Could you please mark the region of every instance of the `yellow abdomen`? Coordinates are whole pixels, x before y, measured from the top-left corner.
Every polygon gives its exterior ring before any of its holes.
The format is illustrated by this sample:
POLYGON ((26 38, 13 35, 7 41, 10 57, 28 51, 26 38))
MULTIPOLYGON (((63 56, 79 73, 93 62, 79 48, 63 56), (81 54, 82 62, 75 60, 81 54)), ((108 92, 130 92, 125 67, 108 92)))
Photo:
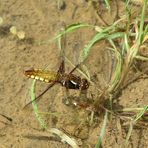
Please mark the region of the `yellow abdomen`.
POLYGON ((47 83, 52 82, 58 80, 58 77, 56 72, 52 71, 45 70, 35 69, 30 69, 32 70, 28 70, 24 72, 25 75, 30 78, 38 80, 43 81, 47 83))

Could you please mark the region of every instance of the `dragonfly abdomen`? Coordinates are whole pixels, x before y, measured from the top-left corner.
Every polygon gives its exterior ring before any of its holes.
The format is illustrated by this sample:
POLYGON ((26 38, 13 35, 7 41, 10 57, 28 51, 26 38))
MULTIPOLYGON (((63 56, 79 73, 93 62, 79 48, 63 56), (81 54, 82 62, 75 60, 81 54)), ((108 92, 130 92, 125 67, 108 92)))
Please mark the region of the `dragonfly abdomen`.
POLYGON ((54 82, 52 81, 57 81, 58 79, 57 73, 53 71, 50 71, 38 69, 29 69, 31 70, 27 70, 23 73, 29 78, 36 79, 36 80, 43 81, 47 83, 54 82))

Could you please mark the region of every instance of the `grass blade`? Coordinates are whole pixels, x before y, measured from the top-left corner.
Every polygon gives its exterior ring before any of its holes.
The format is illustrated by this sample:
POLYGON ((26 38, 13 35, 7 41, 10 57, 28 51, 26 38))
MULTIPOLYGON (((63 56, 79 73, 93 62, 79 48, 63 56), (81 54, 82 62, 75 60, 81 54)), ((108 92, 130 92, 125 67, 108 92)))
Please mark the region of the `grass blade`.
POLYGON ((97 41, 104 39, 108 36, 106 33, 97 33, 92 39, 89 43, 82 51, 81 55, 80 56, 80 60, 81 62, 85 60, 88 56, 91 48, 97 41))
POLYGON ((129 143, 129 140, 131 136, 133 128, 133 122, 130 122, 130 127, 129 125, 128 133, 126 137, 125 146, 125 148, 127 148, 129 143))
POLYGON ((32 106, 36 117, 40 124, 43 129, 46 129, 47 127, 46 123, 44 121, 40 115, 39 116, 39 112, 36 102, 34 101, 35 99, 35 88, 36 80, 33 80, 33 82, 31 88, 31 96, 32 106))
POLYGON ((80 28, 87 27, 95 27, 93 26, 88 24, 78 23, 76 24, 72 24, 65 28, 65 30, 61 32, 53 39, 51 40, 55 40, 59 38, 65 34, 72 32, 80 28))
POLYGON ((139 120, 145 113, 145 111, 146 113, 148 109, 148 105, 146 106, 145 106, 143 110, 137 114, 136 118, 134 120, 135 122, 139 120))
POLYGON ((106 111, 104 118, 103 125, 101 129, 101 132, 99 137, 98 142, 95 147, 96 148, 101 148, 102 144, 102 141, 104 137, 107 124, 108 118, 108 111, 106 111))

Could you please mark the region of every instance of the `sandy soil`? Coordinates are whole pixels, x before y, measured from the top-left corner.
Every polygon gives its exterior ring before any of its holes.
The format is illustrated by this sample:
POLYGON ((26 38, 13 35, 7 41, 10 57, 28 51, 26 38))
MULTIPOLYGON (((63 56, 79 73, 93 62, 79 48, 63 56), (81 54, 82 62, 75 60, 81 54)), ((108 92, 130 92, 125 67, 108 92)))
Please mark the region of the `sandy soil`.
MULTIPOLYGON (((65 0, 65 7, 59 7, 57 1, 49 0, 27 0, 0 0, 0 16, 4 19, 4 23, 0 27, 0 63, 1 63, 0 78, 0 148, 42 148, 40 147, 49 148, 66 148, 70 147, 69 145, 62 143, 59 139, 51 137, 49 133, 42 130, 35 116, 31 106, 24 110, 23 107, 30 101, 29 92, 32 80, 26 78, 24 74, 23 75, 24 70, 29 69, 33 67, 42 69, 47 65, 50 70, 56 71, 60 64, 60 57, 57 44, 53 42, 49 44, 47 43, 39 45, 40 41, 46 41, 56 35, 64 25, 68 25, 80 22, 103 26, 106 25, 105 22, 111 24, 117 17, 117 12, 119 17, 124 14, 124 2, 119 0, 117 4, 114 0, 111 5, 111 14, 109 14, 102 2, 94 7, 93 7, 83 0, 65 0), (26 39, 22 41, 20 40, 9 32, 10 26, 16 26, 18 30, 23 30, 26 34, 26 39), (98 17, 97 12, 106 21, 104 22, 98 17), (13 119, 11 121, 2 116, 2 114, 13 119)), ((94 124, 90 127, 87 120, 89 115, 88 111, 75 109, 62 103, 62 99, 64 95, 64 90, 60 85, 56 85, 46 93, 38 103, 39 109, 43 112, 55 112, 62 113, 62 116, 55 117, 51 115, 47 115, 44 117, 49 127, 55 127, 78 140, 81 148, 94 147, 97 141, 103 122, 102 115, 96 116, 94 124)), ((103 89, 106 85, 109 79, 109 68, 111 59, 108 52, 106 52, 106 47, 109 45, 104 41, 102 41, 93 47, 89 56, 85 63, 88 69, 92 79, 96 82, 96 86, 103 89)), ((148 103, 148 79, 139 79, 125 88, 122 92, 116 103, 117 106, 129 108, 132 107, 142 107, 148 103)), ((95 32, 90 29, 82 29, 67 36, 67 44, 65 48, 66 54, 73 63, 78 64, 78 59, 77 58, 83 48, 91 38, 95 32)), ((128 124, 121 127, 120 126, 121 119, 113 117, 108 126, 103 144, 105 148, 113 148, 120 147, 125 141, 128 128, 128 124)), ((148 129, 140 126, 134 128, 130 141, 129 147, 134 148, 144 148, 148 147, 148 129)), ((88 97, 95 99, 97 95, 96 87, 91 85, 88 91, 88 97)), ((47 84, 43 82, 37 82, 37 95, 47 87, 47 84)), ((139 14, 141 6, 133 4, 134 11, 135 9, 133 18, 139 14)), ((148 63, 144 62, 139 65, 142 71, 148 66, 148 63)), ((67 63, 66 68, 66 72, 70 71, 71 67, 67 63)), ((70 91, 74 95, 78 95, 79 91, 70 91)), ((136 74, 132 72, 130 76, 132 77, 136 74)), ((148 53, 145 48, 145 54, 148 54, 148 53)))

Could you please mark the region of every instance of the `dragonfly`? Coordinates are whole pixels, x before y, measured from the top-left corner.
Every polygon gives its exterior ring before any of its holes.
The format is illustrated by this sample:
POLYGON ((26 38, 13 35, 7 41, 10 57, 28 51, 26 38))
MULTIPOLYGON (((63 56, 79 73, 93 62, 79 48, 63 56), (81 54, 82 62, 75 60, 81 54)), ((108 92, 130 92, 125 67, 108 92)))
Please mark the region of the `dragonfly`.
MULTIPOLYGON (((89 83, 87 79, 85 78, 81 78, 81 77, 74 74, 73 73, 79 66, 81 64, 78 64, 68 73, 65 72, 65 64, 63 59, 62 61, 57 72, 56 71, 52 71, 39 69, 31 69, 24 71, 25 76, 27 76, 29 78, 35 79, 39 81, 44 81, 42 82, 50 83, 48 87, 38 96, 36 97, 34 101, 37 100, 44 94, 52 87, 56 84, 59 84, 64 87, 68 90, 70 89, 81 90, 81 91, 86 90, 89 88, 89 83)), ((32 103, 33 102, 29 102, 25 107, 32 103)))

